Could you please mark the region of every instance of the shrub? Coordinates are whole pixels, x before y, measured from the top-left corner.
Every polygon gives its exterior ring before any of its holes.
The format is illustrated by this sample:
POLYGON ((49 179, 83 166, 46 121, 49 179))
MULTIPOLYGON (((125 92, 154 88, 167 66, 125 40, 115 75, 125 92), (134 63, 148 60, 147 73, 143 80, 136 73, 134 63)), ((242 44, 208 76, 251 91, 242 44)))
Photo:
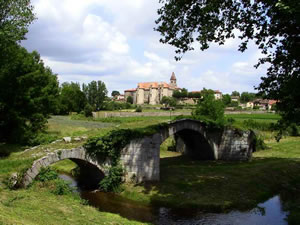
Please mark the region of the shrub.
POLYGON ((141 106, 137 106, 136 110, 134 111, 137 112, 142 112, 142 107, 141 106))
POLYGON ((52 193, 58 195, 64 195, 72 193, 73 189, 68 185, 70 184, 65 181, 61 179, 56 179, 54 182, 55 187, 53 188, 55 189, 51 190, 52 193))
POLYGON ((87 117, 91 117, 92 115, 93 108, 90 104, 86 104, 85 108, 84 109, 84 115, 87 117))
POLYGON ((124 174, 124 172, 123 168, 119 165, 111 167, 107 176, 103 178, 99 184, 100 186, 100 190, 107 192, 111 191, 118 192, 120 187, 120 185, 122 182, 122 178, 124 174))
POLYGON ((263 139, 260 135, 257 135, 254 141, 255 141, 256 150, 259 151, 259 150, 263 150, 267 149, 267 147, 263 139))
POLYGON ((57 172, 49 167, 42 167, 37 177, 36 176, 36 180, 43 182, 44 182, 57 179, 58 177, 58 176, 57 172))
POLYGON ((203 99, 201 99, 198 103, 196 110, 193 111, 192 115, 195 117, 200 117, 198 116, 206 117, 211 120, 213 120, 219 123, 224 123, 224 110, 225 108, 223 102, 220 100, 215 100, 214 95, 212 94, 206 94, 208 95, 204 95, 203 99))

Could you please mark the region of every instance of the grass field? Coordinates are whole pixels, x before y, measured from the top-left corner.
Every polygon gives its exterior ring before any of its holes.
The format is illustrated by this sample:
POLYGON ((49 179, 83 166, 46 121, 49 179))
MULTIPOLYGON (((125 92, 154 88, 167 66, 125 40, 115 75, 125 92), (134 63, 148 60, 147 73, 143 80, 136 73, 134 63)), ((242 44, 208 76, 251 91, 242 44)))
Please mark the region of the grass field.
MULTIPOLYGON (((172 144, 172 138, 167 139, 161 146, 161 181, 157 183, 127 184, 123 186, 124 190, 120 195, 143 204, 183 207, 196 207, 211 211, 224 211, 234 208, 244 209, 255 206, 258 202, 266 200, 272 196, 281 193, 284 197, 284 206, 291 211, 289 218, 295 224, 299 223, 300 211, 297 203, 300 199, 300 137, 285 137, 278 143, 271 137, 267 143, 267 150, 256 152, 251 162, 194 161, 177 153, 168 151, 168 147, 172 144), (293 193, 292 198, 284 193, 288 192, 293 193)), ((78 196, 72 194, 59 196, 50 192, 51 186, 36 183, 29 188, 13 191, 6 188, 4 184, 0 184, 0 224, 142 224, 137 222, 128 220, 113 214, 100 212, 91 207, 84 205, 78 196)), ((108 118, 95 121, 81 120, 72 120, 68 117, 53 117, 49 122, 49 132, 60 137, 67 136, 91 136, 105 133, 115 128, 133 128, 146 126, 169 121, 171 117, 108 118)), ((35 159, 57 149, 67 149, 82 145, 85 141, 69 143, 59 142, 45 145, 23 152, 24 147, 16 146, 7 146, 13 149, 13 153, 8 157, 0 158, 0 182, 4 181, 9 174, 27 168, 35 159)), ((250 119, 264 123, 274 123, 280 118, 275 114, 250 115, 242 115, 230 115, 239 123, 250 119)), ((68 173, 75 165, 69 161, 63 161, 53 166, 59 170, 68 173)), ((0 145, 0 148, 5 149, 6 145, 0 145)))

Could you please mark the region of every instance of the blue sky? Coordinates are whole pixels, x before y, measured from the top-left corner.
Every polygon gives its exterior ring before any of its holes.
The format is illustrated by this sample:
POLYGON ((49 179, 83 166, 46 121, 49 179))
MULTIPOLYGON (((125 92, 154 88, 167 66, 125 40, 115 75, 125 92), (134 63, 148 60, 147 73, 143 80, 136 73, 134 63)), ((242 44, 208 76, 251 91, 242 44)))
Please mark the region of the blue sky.
POLYGON ((43 60, 58 76, 60 83, 68 81, 87 83, 93 80, 100 80, 104 81, 109 92, 116 90, 122 92, 127 89, 135 88, 138 82, 163 81, 168 82, 172 72, 176 74, 178 85, 192 91, 208 88, 221 91, 225 93, 230 93, 234 90, 241 91, 254 91, 254 87, 260 83, 260 77, 266 74, 265 66, 256 70, 253 66, 261 55, 256 46, 252 42, 245 53, 237 52, 239 40, 235 39, 228 40, 223 47, 212 44, 209 50, 202 52, 196 43, 194 51, 185 54, 180 62, 174 60, 175 53, 173 47, 159 43, 160 34, 153 30, 157 16, 156 12, 159 7, 159 1, 139 0, 33 0, 32 2, 35 8, 35 13, 38 19, 30 26, 26 41, 21 42, 29 51, 36 50, 40 53, 43 60))

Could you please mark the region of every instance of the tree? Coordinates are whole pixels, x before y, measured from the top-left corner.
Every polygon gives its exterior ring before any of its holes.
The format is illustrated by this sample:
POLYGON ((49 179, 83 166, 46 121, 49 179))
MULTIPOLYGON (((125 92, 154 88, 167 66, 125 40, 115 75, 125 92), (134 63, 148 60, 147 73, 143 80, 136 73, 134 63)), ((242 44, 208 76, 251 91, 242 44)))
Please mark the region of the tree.
POLYGON ((43 130, 48 118, 50 114, 56 110, 58 95, 58 83, 57 78, 48 67, 45 67, 37 52, 28 53, 26 49, 16 44, 10 44, 10 50, 6 52, 5 64, 1 64, 0 69, 0 139, 7 142, 22 143, 28 143, 37 136, 39 132, 43 130))
POLYGON ((225 106, 226 106, 230 105, 231 101, 231 96, 228 94, 224 94, 222 98, 222 100, 225 106))
POLYGON ((104 102, 107 96, 107 92, 108 93, 104 82, 100 81, 92 81, 87 85, 83 85, 83 92, 85 93, 88 103, 92 106, 94 110, 98 110, 103 109, 104 105, 104 102))
POLYGON ((133 97, 132 96, 128 96, 126 100, 127 103, 133 104, 133 97))
POLYGON ((173 95, 172 95, 173 97, 178 99, 183 98, 189 97, 188 96, 188 90, 185 88, 180 89, 182 90, 175 90, 173 91, 173 95))
POLYGON ((120 94, 120 92, 118 91, 114 91, 116 90, 112 91, 111 96, 116 97, 114 96, 119 96, 120 94))
POLYGON ((231 95, 232 96, 239 96, 240 98, 240 93, 237 91, 233 91, 231 95))
POLYGON ((256 98, 256 94, 255 93, 243 92, 242 91, 240 100, 242 103, 246 103, 252 101, 256 98))
POLYGON ((224 110, 225 108, 223 103, 222 100, 216 100, 214 96, 214 91, 205 89, 201 92, 203 96, 203 98, 198 101, 197 107, 195 111, 193 112, 193 116, 199 117, 203 116, 209 119, 219 122, 223 122, 224 120, 224 110))
POLYGON ((25 39, 25 35, 28 30, 28 26, 32 23, 35 18, 33 11, 33 7, 30 3, 30 0, 1 0, 0 3, 0 47, 1 51, 6 47, 13 43, 15 43, 21 40, 25 39))
POLYGON ((70 83, 66 82, 61 85, 61 88, 59 100, 60 114, 67 114, 70 112, 79 112, 83 111, 87 102, 86 98, 83 92, 81 91, 79 83, 70 82, 72 83, 70 83))
POLYGON ((235 37, 235 31, 240 31, 239 37, 241 41, 239 48, 242 52, 246 50, 249 40, 253 40, 259 48, 264 56, 258 62, 256 67, 267 62, 269 66, 266 77, 261 77, 262 81, 257 88, 261 92, 265 93, 267 98, 279 100, 277 106, 285 121, 300 123, 300 92, 297 90, 300 85, 300 46, 299 42, 300 24, 300 5, 298 0, 279 0, 275 1, 263 0, 255 0, 251 1, 245 0, 236 1, 230 0, 198 1, 159 0, 164 4, 158 11, 159 18, 156 20, 157 26, 156 30, 162 35, 161 42, 173 45, 176 49, 177 56, 175 57, 178 61, 186 51, 194 50, 193 44, 196 40, 200 45, 201 50, 209 49, 209 44, 213 42, 223 45, 227 39, 235 37))
POLYGON ((173 97, 171 97, 163 96, 161 102, 161 104, 163 104, 168 107, 170 106, 171 107, 175 107, 177 103, 176 99, 173 97))

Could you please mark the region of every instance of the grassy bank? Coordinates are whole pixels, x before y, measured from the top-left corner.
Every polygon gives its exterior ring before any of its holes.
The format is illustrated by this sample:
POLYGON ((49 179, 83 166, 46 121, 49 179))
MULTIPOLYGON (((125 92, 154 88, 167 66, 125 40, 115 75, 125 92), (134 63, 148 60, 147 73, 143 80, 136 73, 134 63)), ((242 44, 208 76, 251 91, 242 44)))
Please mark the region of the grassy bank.
MULTIPOLYGON (((254 153, 252 162, 196 161, 182 156, 178 153, 167 151, 172 144, 172 139, 167 139, 161 146, 161 181, 154 183, 128 184, 123 185, 124 190, 120 195, 141 204, 180 207, 195 207, 210 211, 226 211, 232 209, 246 209, 254 207, 258 203, 280 193, 284 193, 284 208, 291 212, 290 219, 295 224, 299 223, 300 210, 297 203, 300 198, 300 137, 285 137, 278 143, 270 138, 267 144, 267 150, 254 153), (285 193, 293 193, 292 197, 285 193)), ((134 221, 130 221, 117 215, 101 212, 82 203, 78 196, 72 194, 59 196, 50 192, 51 187, 35 184, 28 189, 14 191, 6 189, 4 185, 0 184, 0 224, 141 224, 134 221)), ((49 133, 54 133, 60 137, 65 136, 92 136, 101 133, 103 134, 115 128, 137 128, 169 121, 170 117, 111 118, 92 121, 77 117, 75 121, 67 117, 53 117, 49 122, 49 133)), ((84 141, 69 143, 59 142, 45 145, 23 152, 19 147, 11 146, 14 153, 4 158, 0 158, 0 182, 11 173, 24 169, 31 165, 32 161, 54 150, 71 148, 82 145, 84 141)), ((273 114, 253 115, 246 115, 227 115, 236 119, 235 123, 241 123, 245 120, 251 119, 264 123, 275 123, 279 117, 273 114)), ((68 172, 76 166, 70 161, 65 160, 53 166, 59 171, 68 172)), ((266 131, 271 137, 270 131, 266 131)))

